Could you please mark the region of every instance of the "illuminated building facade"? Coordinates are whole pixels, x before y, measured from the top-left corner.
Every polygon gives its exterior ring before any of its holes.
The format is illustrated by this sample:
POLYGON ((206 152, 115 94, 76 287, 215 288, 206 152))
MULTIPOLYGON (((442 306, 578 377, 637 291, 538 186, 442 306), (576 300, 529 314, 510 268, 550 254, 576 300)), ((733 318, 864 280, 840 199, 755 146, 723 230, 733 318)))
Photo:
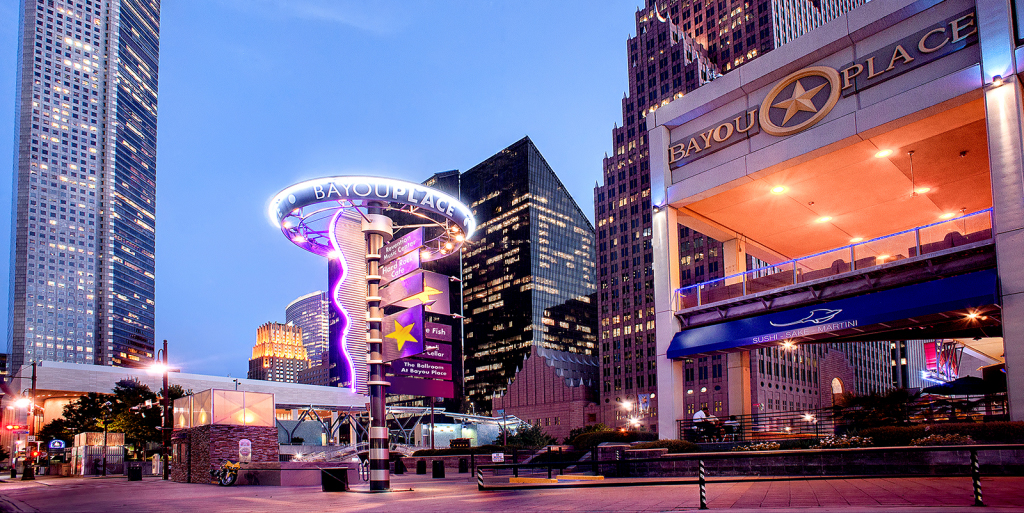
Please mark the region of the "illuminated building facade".
MULTIPOLYGON (((858 5, 861 0, 835 0, 812 3, 803 1, 697 2, 690 0, 648 1, 645 8, 636 12, 636 36, 627 40, 629 90, 622 100, 623 124, 612 129, 613 155, 606 155, 603 164, 604 184, 595 188, 601 348, 601 400, 605 421, 611 424, 626 417, 621 405, 651 402, 651 407, 643 412, 643 425, 648 429, 657 429, 657 372, 655 358, 650 162, 648 149, 647 116, 651 111, 691 92, 738 65, 768 51, 858 5)), ((721 242, 689 226, 678 227, 678 264, 681 283, 691 284, 722 277, 736 267, 734 261, 728 269, 721 242)), ((709 395, 705 400, 712 405, 721 400, 709 395)), ((748 269, 759 262, 752 256, 748 269)), ((723 388, 718 395, 727 396, 723 388)))
POLYGON ((527 136, 461 175, 461 198, 472 210, 479 224, 477 232, 464 248, 462 257, 465 328, 465 381, 467 410, 482 414, 490 410, 492 397, 503 392, 532 345, 589 356, 597 353, 596 326, 587 323, 595 307, 592 297, 595 291, 594 234, 592 225, 567 192, 532 141, 527 136))
POLYGON ((257 340, 252 351, 252 357, 249 361, 248 379, 254 379, 295 383, 299 383, 299 373, 310 368, 310 362, 303 344, 303 336, 301 327, 273 322, 258 326, 257 333, 257 340))
POLYGON ((285 314, 286 323, 302 328, 303 343, 310 361, 320 362, 321 356, 328 350, 328 301, 327 294, 322 291, 316 291, 296 299, 286 307, 285 314))
POLYGON ((818 390, 819 405, 830 406, 834 392, 866 395, 896 387, 918 388, 929 344, 955 342, 966 353, 983 355, 969 365, 1005 366, 1009 420, 1024 420, 1024 333, 1020 329, 1022 288, 1015 279, 1023 252, 1015 233, 1024 227, 1019 211, 1024 173, 1022 96, 1015 52, 1020 52, 1016 2, 921 1, 868 2, 839 22, 823 25, 785 48, 746 64, 735 80, 717 80, 648 114, 654 247, 658 422, 662 437, 675 437, 695 406, 687 385, 692 363, 720 361, 725 413, 756 416, 761 397, 784 411, 797 412, 814 404, 801 389, 818 390), (680 227, 686 226, 721 241, 726 270, 721 278, 687 285, 680 277, 680 227))
POLYGON ((159 32, 159 0, 79 1, 25 0, 20 3, 19 68, 16 93, 15 166, 13 196, 8 345, 12 371, 31 361, 54 361, 121 366, 142 366, 150 364, 154 354, 156 154, 159 32))

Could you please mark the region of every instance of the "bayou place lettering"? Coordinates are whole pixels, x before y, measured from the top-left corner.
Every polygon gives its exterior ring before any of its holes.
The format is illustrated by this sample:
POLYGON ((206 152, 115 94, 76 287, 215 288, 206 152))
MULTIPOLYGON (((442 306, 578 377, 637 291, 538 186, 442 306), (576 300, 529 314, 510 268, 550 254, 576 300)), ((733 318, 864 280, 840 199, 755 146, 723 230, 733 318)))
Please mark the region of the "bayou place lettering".
POLYGON ((967 47, 978 41, 978 33, 975 11, 971 9, 948 19, 930 28, 918 32, 901 40, 894 45, 869 54, 840 70, 843 96, 850 96, 867 88, 896 77, 903 73, 967 47))
MULTIPOLYGON (((411 184, 407 187, 380 182, 368 181, 359 182, 329 182, 312 185, 312 191, 316 200, 363 198, 368 199, 378 199, 386 201, 399 201, 412 205, 416 205, 428 208, 450 218, 454 218, 456 211, 456 203, 453 198, 428 188, 416 186, 411 184)), ((468 215, 464 222, 465 226, 473 226, 473 220, 468 215)))
POLYGON ((758 109, 754 108, 734 116, 697 134, 682 139, 669 147, 669 164, 675 167, 682 165, 734 144, 758 132, 757 115, 758 109))

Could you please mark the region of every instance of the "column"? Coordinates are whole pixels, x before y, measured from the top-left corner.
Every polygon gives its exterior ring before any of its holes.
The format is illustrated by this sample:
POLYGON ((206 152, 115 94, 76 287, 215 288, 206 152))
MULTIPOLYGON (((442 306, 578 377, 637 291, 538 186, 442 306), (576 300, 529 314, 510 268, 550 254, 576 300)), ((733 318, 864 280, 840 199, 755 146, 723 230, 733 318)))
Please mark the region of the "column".
POLYGON ((379 290, 381 280, 380 269, 380 252, 385 242, 392 238, 392 220, 383 215, 380 206, 372 202, 362 223, 362 230, 366 239, 367 287, 367 315, 369 356, 367 362, 369 369, 368 387, 370 396, 369 459, 370 491, 385 491, 390 489, 389 466, 389 435, 386 424, 386 388, 389 384, 385 379, 385 369, 382 354, 382 328, 383 312, 379 290))
POLYGON ((1024 106, 1021 99, 1022 87, 1016 75, 1013 52, 1015 45, 1012 22, 1012 13, 1009 0, 993 0, 978 3, 977 10, 982 60, 986 120, 994 214, 994 229, 997 263, 1001 293, 1004 348, 1010 415, 1011 421, 1024 421, 1024 147, 1024 106))

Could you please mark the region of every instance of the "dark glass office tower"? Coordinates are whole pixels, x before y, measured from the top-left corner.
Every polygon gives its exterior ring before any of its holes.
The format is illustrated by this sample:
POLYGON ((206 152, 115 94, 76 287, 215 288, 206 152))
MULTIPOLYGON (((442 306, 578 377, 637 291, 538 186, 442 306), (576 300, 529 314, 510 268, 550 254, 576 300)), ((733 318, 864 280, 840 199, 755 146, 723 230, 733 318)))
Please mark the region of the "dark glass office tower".
POLYGON ((156 132, 159 40, 159 0, 94 1, 22 0, 20 12, 19 66, 17 85, 8 344, 13 372, 29 361, 43 360, 139 367, 152 362, 154 346, 156 132))
POLYGON ((590 355, 596 355, 596 306, 593 299, 595 290, 594 229, 531 140, 527 136, 464 173, 461 178, 461 200, 472 209, 478 223, 477 232, 463 250, 463 285, 465 325, 465 371, 466 411, 479 413, 490 412, 491 397, 504 390, 533 344, 557 350, 590 355))

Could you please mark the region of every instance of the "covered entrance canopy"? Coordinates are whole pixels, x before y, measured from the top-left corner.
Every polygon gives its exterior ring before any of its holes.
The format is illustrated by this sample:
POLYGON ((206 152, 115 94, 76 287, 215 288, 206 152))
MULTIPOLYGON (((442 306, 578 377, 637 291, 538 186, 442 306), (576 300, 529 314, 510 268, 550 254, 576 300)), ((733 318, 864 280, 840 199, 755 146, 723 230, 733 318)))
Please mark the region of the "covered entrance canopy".
POLYGON ((666 355, 674 359, 698 354, 734 352, 759 347, 810 342, 828 342, 938 338, 964 338, 1001 336, 1000 314, 995 270, 985 270, 798 308, 683 330, 674 335, 666 355))

